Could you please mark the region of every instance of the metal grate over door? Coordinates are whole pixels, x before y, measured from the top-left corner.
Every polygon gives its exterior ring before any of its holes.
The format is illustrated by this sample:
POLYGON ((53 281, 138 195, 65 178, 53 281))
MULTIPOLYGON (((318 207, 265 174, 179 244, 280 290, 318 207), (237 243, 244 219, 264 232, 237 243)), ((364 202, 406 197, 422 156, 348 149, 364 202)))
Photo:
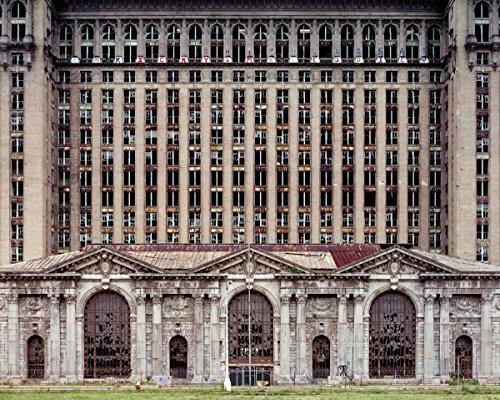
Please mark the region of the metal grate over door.
POLYGON ((410 298, 399 292, 387 292, 376 298, 371 307, 370 314, 370 337, 369 341, 370 347, 369 374, 371 378, 382 378, 386 377, 399 378, 410 378, 415 377, 415 349, 416 325, 415 321, 416 315, 415 308, 410 298))
POLYGON ((84 376, 88 379, 111 377, 119 377, 124 378, 129 377, 131 369, 130 364, 130 310, 127 302, 121 295, 111 292, 103 292, 95 295, 86 304, 85 311, 84 376))

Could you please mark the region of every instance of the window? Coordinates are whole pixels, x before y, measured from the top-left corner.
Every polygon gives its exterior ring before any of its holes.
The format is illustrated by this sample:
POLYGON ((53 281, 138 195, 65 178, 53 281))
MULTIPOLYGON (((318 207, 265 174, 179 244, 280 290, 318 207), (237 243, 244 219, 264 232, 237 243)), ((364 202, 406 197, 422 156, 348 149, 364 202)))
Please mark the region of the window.
POLYGON ((217 71, 211 71, 211 82, 222 82, 223 80, 223 71, 215 70, 217 71))
POLYGON ((201 71, 199 70, 190 70, 189 73, 189 82, 194 83, 201 82, 201 71))
POLYGON ((255 82, 266 82, 267 80, 267 71, 263 70, 258 70, 256 71, 255 72, 255 82))
MULTIPOLYGON (((435 61, 440 60, 441 56, 441 36, 440 29, 436 26, 430 26, 427 32, 427 56, 430 60, 435 61)), ((431 77, 433 72, 437 71, 431 71, 431 77)))
POLYGON ((245 82, 245 75, 244 71, 233 71, 233 82, 245 82))
POLYGON ((440 83, 441 81, 441 71, 430 71, 430 82, 433 83, 440 83))
POLYGON ((70 83, 70 71, 59 71, 59 82, 62 83, 70 83))
POLYGON ((411 83, 416 83, 420 82, 420 71, 408 71, 408 82, 411 83))
POLYGON ((102 81, 105 83, 112 83, 114 79, 114 75, 113 71, 102 71, 102 81))
POLYGON ((189 45, 188 49, 189 59, 195 62, 200 62, 202 55, 202 30, 200 26, 194 23, 189 29, 189 45))
POLYGON ((172 83, 179 82, 179 71, 177 70, 168 70, 167 73, 167 82, 172 83))
POLYGON ((221 25, 216 25, 212 27, 210 37, 210 55, 212 62, 222 62, 224 57, 224 30, 221 25))
POLYGON ((180 48, 181 30, 179 26, 175 25, 170 25, 167 30, 167 58, 168 62, 178 62, 180 58, 180 48))
POLYGON ((156 83, 158 80, 158 72, 156 71, 146 71, 146 82, 149 83, 156 83))
POLYGON ((363 43, 362 41, 363 49, 362 55, 365 61, 373 62, 376 56, 375 52, 376 46, 376 31, 374 25, 367 25, 363 28, 362 35, 363 43))
POLYGON ((88 83, 92 82, 92 72, 90 71, 81 71, 80 74, 80 82, 83 83, 88 83))
POLYGON ((73 47, 72 43, 73 39, 73 33, 71 27, 67 25, 63 25, 59 31, 59 56, 61 59, 68 60, 73 56, 73 47))
POLYGON ((385 27, 384 32, 384 57, 389 61, 395 61, 398 56, 398 34, 397 29, 395 25, 390 24, 385 27))
POLYGON ((306 83, 311 81, 311 72, 309 71, 304 70, 300 70, 299 73, 299 82, 304 83, 306 83))
POLYGON ((364 82, 367 83, 375 83, 376 81, 376 71, 364 71, 364 82))
POLYGON ((246 53, 246 30, 244 26, 240 24, 234 26, 232 33, 232 58, 233 62, 239 63, 243 63, 245 61, 246 53))
POLYGON ((354 58, 354 28, 350 25, 344 25, 341 29, 341 57, 344 61, 351 62, 354 58))
POLYGON ((281 70, 277 71, 277 82, 288 82, 289 80, 289 71, 287 71, 281 70))
POLYGON ((278 62, 288 61, 289 55, 289 33, 288 28, 284 25, 278 25, 276 32, 276 57, 278 62))
POLYGON ((24 63, 24 57, 23 53, 20 53, 15 52, 11 53, 12 60, 12 64, 15 65, 23 65, 24 63))
POLYGON ((475 35, 478 42, 482 43, 489 42, 489 36, 490 20, 489 13, 490 13, 488 4, 482 1, 476 4, 474 14, 475 18, 474 22, 475 26, 475 35))
POLYGON ((267 49, 267 30, 265 26, 260 24, 255 27, 254 32, 254 58, 255 62, 266 62, 268 54, 267 49))
POLYGON ((136 27, 132 25, 127 25, 124 30, 124 63, 131 63, 136 61, 137 55, 137 45, 138 47, 137 31, 136 27))
POLYGON ((332 52, 333 44, 333 31, 330 26, 325 24, 320 27, 319 32, 319 56, 321 61, 327 62, 331 62, 333 55, 333 50, 332 52))
POLYGON ((103 29, 102 38, 102 57, 103 61, 108 62, 113 61, 116 56, 116 34, 114 28, 110 25, 105 25, 103 29))
POLYGON ((477 52, 476 57, 476 63, 479 65, 485 65, 489 64, 489 53, 485 52, 477 52))
POLYGON ((136 79, 135 71, 124 71, 124 82, 127 83, 134 83, 136 79))
POLYGON ((354 71, 342 71, 342 82, 346 83, 350 83, 354 82, 354 71))
POLYGON ((299 62, 309 62, 311 57, 310 51, 311 43, 311 29, 308 24, 303 24, 298 27, 297 32, 297 56, 299 62))
POLYGON ((420 46, 419 37, 419 30, 417 26, 412 24, 406 28, 406 56, 409 62, 415 62, 420 58, 419 51, 420 46))
POLYGON ((398 71, 386 71, 386 82, 389 83, 397 83, 398 81, 398 71))
POLYGON ((146 60, 151 62, 155 62, 158 58, 159 54, 159 31, 156 25, 150 25, 146 27, 145 48, 146 46, 146 60))
POLYGON ((89 25, 85 25, 81 28, 80 39, 80 53, 81 59, 88 62, 93 58, 94 54, 93 48, 94 46, 94 32, 93 28, 89 25))
POLYGON ((26 32, 26 9, 24 5, 19 1, 17 1, 12 4, 11 11, 11 41, 16 42, 22 42, 25 36, 26 32))

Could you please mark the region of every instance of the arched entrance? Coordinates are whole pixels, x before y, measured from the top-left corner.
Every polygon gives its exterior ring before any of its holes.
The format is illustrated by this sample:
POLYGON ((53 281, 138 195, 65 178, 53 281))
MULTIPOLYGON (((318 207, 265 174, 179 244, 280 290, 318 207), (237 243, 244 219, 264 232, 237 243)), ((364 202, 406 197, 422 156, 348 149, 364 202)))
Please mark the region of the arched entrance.
POLYGON ((464 335, 459 337, 456 341, 455 348, 455 370, 458 379, 472 379, 473 375, 472 367, 473 365, 473 344, 472 339, 468 336, 464 335))
POLYGON ((375 299, 371 306, 370 313, 370 334, 369 343, 370 347, 369 356, 369 378, 414 378, 415 374, 416 312, 414 304, 408 296, 398 292, 391 291, 383 293, 375 299))
POLYGON ((44 341, 39 335, 34 335, 29 338, 27 343, 28 347, 28 373, 27 375, 28 379, 43 379, 45 376, 45 364, 44 345, 44 341))
POLYGON ((318 336, 313 340, 312 347, 312 353, 313 361, 312 359, 313 378, 320 379, 326 379, 330 374, 330 341, 327 337, 323 336, 318 336))
POLYGON ((88 379, 111 377, 125 378, 130 376, 130 309, 126 300, 120 295, 114 292, 107 291, 98 293, 91 297, 85 306, 84 345, 84 377, 88 379))
POLYGON ((187 341, 184 337, 180 336, 176 336, 171 339, 170 344, 170 375, 172 378, 185 379, 187 378, 187 363, 188 345, 187 341))
POLYGON ((245 291, 235 296, 228 305, 228 350, 230 378, 233 385, 256 385, 258 381, 267 381, 269 385, 272 381, 273 357, 273 308, 269 300, 262 294, 255 291, 245 291))

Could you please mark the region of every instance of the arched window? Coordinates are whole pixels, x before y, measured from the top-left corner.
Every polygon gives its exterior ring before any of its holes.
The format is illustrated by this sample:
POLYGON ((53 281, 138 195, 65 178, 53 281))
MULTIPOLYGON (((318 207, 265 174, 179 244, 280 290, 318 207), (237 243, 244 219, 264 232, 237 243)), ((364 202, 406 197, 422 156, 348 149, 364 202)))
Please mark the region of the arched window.
POLYGON ((288 28, 284 25, 280 25, 276 31, 276 58, 278 62, 288 61, 289 55, 289 33, 288 28))
POLYGON ((310 26, 306 24, 303 24, 298 27, 297 34, 297 56, 299 62, 309 62, 311 57, 310 51, 311 47, 311 31, 310 26))
POLYGON ((210 42, 211 50, 211 58, 213 62, 219 62, 223 61, 224 55, 224 31, 221 25, 214 25, 211 30, 211 37, 210 35, 211 43, 210 42))
POLYGON ((484 2, 479 2, 475 8, 475 35, 478 42, 488 42, 490 34, 489 31, 490 25, 490 21, 489 19, 490 15, 489 6, 484 2))
POLYGON ((44 341, 39 335, 33 335, 28 340, 28 379, 43 379, 45 376, 45 364, 44 345, 44 341))
POLYGON ((81 29, 80 42, 80 57, 85 61, 89 61, 93 58, 94 54, 94 30, 92 26, 88 25, 84 25, 81 29))
POLYGON ((187 379, 187 365, 188 345, 187 341, 184 337, 180 336, 174 336, 170 341, 170 375, 174 378, 183 379, 187 379))
POLYGON ((130 309, 126 300, 120 295, 111 291, 97 293, 91 297, 85 306, 84 319, 84 378, 89 379, 97 379, 109 377, 129 377, 131 371, 130 354, 130 309))
POLYGON ((472 340, 469 336, 463 335, 458 338, 456 342, 455 349, 455 372, 458 379, 472 379, 473 375, 472 367, 473 365, 473 344, 472 340))
POLYGON ((413 303, 409 297, 399 292, 391 291, 382 294, 375 299, 371 306, 370 313, 369 358, 369 377, 374 378, 382 378, 386 376, 401 378, 408 378, 415 377, 416 312, 413 303))
POLYGON ((416 25, 409 25, 406 30, 406 58, 411 62, 415 62, 420 58, 419 51, 420 42, 419 39, 419 30, 416 25))
POLYGON ((246 46, 245 29, 243 25, 237 24, 232 31, 232 58, 233 62, 241 63, 245 61, 246 53, 246 46))
POLYGON ((26 9, 23 3, 17 1, 12 4, 11 9, 11 41, 16 42, 22 42, 24 37, 26 33, 26 9))
POLYGON ((171 25, 167 31, 167 58, 169 62, 177 62, 180 58, 180 48, 181 30, 178 25, 171 25))
POLYGON ((333 55, 333 32, 331 27, 325 24, 320 27, 319 32, 319 57, 322 62, 331 62, 333 55))
POLYGON ((330 341, 327 337, 323 336, 318 336, 313 340, 312 347, 312 354, 313 360, 312 364, 313 372, 313 378, 326 379, 330 374, 330 341))
POLYGON ((374 25, 366 25, 363 29, 362 33, 363 45, 363 57, 365 60, 374 61, 376 56, 376 31, 374 25))
POLYGON ((73 54, 73 42, 72 44, 73 37, 72 28, 67 25, 62 25, 59 31, 59 49, 60 53, 59 55, 61 59, 70 59, 73 54))
POLYGON ((145 45, 146 49, 146 60, 151 62, 157 60, 159 55, 159 31, 156 25, 150 25, 146 27, 145 45))
POLYGON ((440 29, 436 26, 432 26, 428 28, 427 36, 428 42, 427 57, 431 60, 438 61, 441 57, 441 36, 440 29))
POLYGON ((267 59, 267 49, 268 43, 267 30, 265 26, 260 24, 255 27, 254 32, 254 58, 256 62, 265 62, 267 59))
POLYGON ((397 28, 392 24, 385 27, 384 32, 384 56, 387 61, 395 61, 398 56, 397 44, 398 46, 397 32, 397 28))
POLYGON ((135 26, 131 25, 127 25, 124 30, 124 62, 128 63, 135 62, 137 55, 137 48, 138 44, 137 39, 137 30, 135 26))
POLYGON ((341 30, 341 58, 346 61, 352 61, 354 58, 354 28, 350 25, 344 25, 341 30))
POLYGON ((273 361, 273 308, 270 302, 263 294, 253 291, 245 291, 235 296, 228 305, 229 330, 228 342, 229 346, 228 353, 230 376, 232 383, 236 385, 246 384, 255 385, 257 381, 271 381, 273 361))
POLYGON ((110 61, 114 59, 116 55, 116 33, 114 28, 110 25, 105 25, 102 32, 102 57, 104 61, 110 61))
POLYGON ((200 62, 202 55, 202 30, 200 26, 195 24, 189 30, 189 59, 196 62, 200 62))

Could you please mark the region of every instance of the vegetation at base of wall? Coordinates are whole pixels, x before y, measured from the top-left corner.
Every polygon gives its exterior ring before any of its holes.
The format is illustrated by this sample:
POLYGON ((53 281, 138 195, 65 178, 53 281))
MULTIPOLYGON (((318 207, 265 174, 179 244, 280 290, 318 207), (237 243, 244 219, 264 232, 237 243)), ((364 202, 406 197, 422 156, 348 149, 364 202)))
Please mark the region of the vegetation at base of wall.
POLYGON ((429 390, 413 387, 393 389, 382 386, 378 389, 354 388, 345 390, 337 388, 300 388, 236 388, 231 392, 225 392, 217 387, 196 389, 190 388, 179 389, 175 388, 154 389, 150 387, 144 388, 139 392, 130 389, 120 390, 112 387, 108 390, 85 390, 57 391, 57 387, 48 387, 41 390, 35 390, 29 391, 29 387, 23 387, 21 391, 7 390, 0 391, 0 400, 121 400, 126 396, 131 400, 166 400, 170 399, 181 400, 201 400, 236 399, 240 400, 261 399, 312 400, 327 400, 331 399, 342 400, 443 400, 454 399, 458 396, 469 399, 500 399, 500 387, 472 386, 466 385, 447 389, 433 389, 429 390))

